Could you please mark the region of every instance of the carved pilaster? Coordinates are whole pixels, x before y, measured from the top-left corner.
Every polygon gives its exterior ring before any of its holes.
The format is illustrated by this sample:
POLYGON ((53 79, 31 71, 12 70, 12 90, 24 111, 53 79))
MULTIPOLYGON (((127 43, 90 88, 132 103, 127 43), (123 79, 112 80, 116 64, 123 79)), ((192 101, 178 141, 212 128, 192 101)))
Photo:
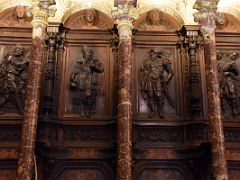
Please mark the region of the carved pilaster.
MULTIPOLYGON (((118 32, 116 27, 115 27, 110 31, 113 33, 113 37, 110 43, 112 50, 114 62, 114 88, 113 93, 114 91, 114 97, 117 97, 118 87, 119 68, 118 52, 119 40, 118 32)), ((113 109, 114 113, 113 111, 114 118, 115 117, 117 113, 116 111, 117 107, 117 103, 118 102, 114 101, 113 109)))
POLYGON ((47 20, 49 16, 53 13, 53 9, 50 9, 51 5, 55 4, 55 1, 37 0, 32 0, 32 9, 31 13, 29 12, 33 17, 32 23, 33 27, 32 52, 31 60, 29 65, 28 72, 28 77, 27 90, 24 109, 24 114, 21 143, 18 165, 18 174, 17 178, 20 180, 30 180, 32 179, 34 163, 34 156, 37 124, 39 108, 40 97, 41 85, 41 80, 43 71, 43 67, 44 41, 47 25, 48 25, 47 20))
POLYGON ((219 82, 218 77, 218 71, 216 55, 216 45, 215 36, 216 20, 219 21, 221 20, 221 14, 217 12, 217 5, 219 0, 205 0, 203 1, 197 0, 194 6, 199 12, 194 14, 195 21, 199 22, 201 25, 201 31, 204 37, 204 53, 206 68, 207 81, 208 101, 208 108, 209 124, 210 134, 209 132, 211 146, 212 160, 212 167, 214 179, 221 180, 227 180, 228 178, 227 168, 225 156, 225 152, 224 135, 222 117, 221 113, 220 90, 219 82))
POLYGON ((61 34, 60 34, 58 25, 52 25, 47 28, 46 42, 46 66, 44 87, 43 104, 43 109, 44 117, 47 118, 48 118, 49 114, 51 114, 53 110, 54 88, 56 85, 55 81, 56 75, 56 69, 57 53, 59 49, 59 47, 62 43, 62 39, 61 34))
POLYGON ((198 50, 200 46, 201 44, 202 46, 202 38, 199 34, 199 26, 185 26, 182 28, 181 35, 183 35, 184 36, 182 44, 186 51, 187 56, 188 60, 188 66, 189 68, 187 74, 187 83, 188 91, 187 96, 187 101, 188 113, 187 111, 188 116, 193 117, 197 117, 201 116, 203 112, 202 105, 202 98, 201 84, 200 69, 200 65, 198 59, 198 50))
POLYGON ((115 17, 118 21, 117 30, 118 28, 119 38, 119 76, 118 93, 117 116, 117 175, 116 179, 121 180, 132 180, 132 31, 133 27, 132 22, 134 18, 133 17, 127 4, 124 5, 119 5, 118 10, 119 11, 113 12, 115 17))

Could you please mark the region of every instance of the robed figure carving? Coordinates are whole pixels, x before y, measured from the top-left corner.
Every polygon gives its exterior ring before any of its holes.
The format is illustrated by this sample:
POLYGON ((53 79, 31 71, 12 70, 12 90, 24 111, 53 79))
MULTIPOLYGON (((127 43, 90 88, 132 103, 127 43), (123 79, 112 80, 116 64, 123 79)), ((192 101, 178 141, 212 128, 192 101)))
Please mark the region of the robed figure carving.
POLYGON ((236 52, 226 53, 222 52, 218 52, 217 54, 218 66, 219 77, 220 85, 221 104, 223 113, 226 119, 227 118, 235 118, 239 116, 240 114, 240 80, 238 76, 239 75, 239 71, 236 62, 240 57, 240 54, 236 52))
POLYGON ((164 118, 162 112, 165 100, 166 98, 172 107, 176 107, 174 102, 170 96, 168 90, 168 84, 169 82, 172 78, 174 74, 172 69, 170 60, 168 58, 164 57, 164 51, 160 50, 161 51, 157 51, 152 49, 148 52, 148 58, 144 60, 144 61, 140 70, 141 76, 141 90, 143 98, 143 99, 147 101, 148 109, 149 107, 150 112, 148 116, 150 118, 154 117, 157 113, 160 118, 164 118))
POLYGON ((72 73, 70 79, 70 90, 73 91, 72 102, 74 106, 77 106, 80 111, 81 116, 90 117, 96 110, 96 103, 97 97, 99 90, 99 73, 103 73, 104 69, 102 65, 98 60, 94 58, 94 52, 88 47, 83 45, 82 49, 82 53, 80 57, 77 61, 77 66, 76 64, 75 69, 72 73))
POLYGON ((0 108, 1 108, 8 102, 12 102, 10 103, 15 104, 20 114, 23 114, 23 105, 26 92, 27 70, 27 69, 29 62, 29 58, 27 55, 27 51, 24 47, 20 45, 17 45, 7 50, 0 65, 0 108))

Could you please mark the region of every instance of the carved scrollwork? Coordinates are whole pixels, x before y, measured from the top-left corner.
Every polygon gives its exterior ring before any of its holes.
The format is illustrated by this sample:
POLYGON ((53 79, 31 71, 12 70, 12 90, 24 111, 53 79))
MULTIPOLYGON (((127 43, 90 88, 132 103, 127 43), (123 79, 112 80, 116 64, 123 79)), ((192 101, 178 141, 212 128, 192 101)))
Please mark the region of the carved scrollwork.
POLYGON ((143 98, 143 99, 147 101, 148 107, 150 111, 150 112, 148 116, 150 118, 154 117, 156 113, 157 113, 160 118, 165 118, 162 114, 162 110, 164 105, 165 99, 166 98, 171 106, 175 108, 175 103, 170 96, 168 90, 168 84, 172 78, 174 74, 172 69, 170 60, 167 57, 167 52, 163 50, 155 50, 151 49, 148 53, 148 58, 144 60, 144 61, 140 70, 141 76, 141 90, 143 98))
POLYGON ((77 61, 74 72, 72 72, 70 79, 70 89, 73 93, 72 100, 73 105, 78 107, 82 117, 83 116, 89 117, 95 112, 96 108, 96 100, 99 90, 99 73, 103 73, 104 69, 102 65, 98 60, 94 58, 94 54, 93 50, 86 46, 83 46, 82 50, 82 54, 78 60, 77 61))
POLYGON ((28 51, 22 46, 18 44, 18 45, 6 50, 5 54, 3 57, 3 59, 0 64, 0 108, 2 109, 4 105, 8 103, 9 102, 15 105, 16 105, 17 108, 20 114, 23 114, 23 105, 26 92, 27 70, 29 62, 28 51))
POLYGON ((222 111, 226 119, 232 119, 236 118, 240 116, 240 81, 238 76, 239 72, 237 64, 237 60, 238 60, 240 56, 240 52, 226 52, 221 51, 217 52, 218 67, 220 86, 220 91, 221 101, 222 111))

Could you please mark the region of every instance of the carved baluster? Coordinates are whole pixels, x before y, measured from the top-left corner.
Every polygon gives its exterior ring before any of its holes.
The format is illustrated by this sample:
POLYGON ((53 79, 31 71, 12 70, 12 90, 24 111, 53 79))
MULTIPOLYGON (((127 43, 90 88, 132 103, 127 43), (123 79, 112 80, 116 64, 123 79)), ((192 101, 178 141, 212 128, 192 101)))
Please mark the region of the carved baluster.
POLYGON ((58 48, 61 43, 61 37, 58 26, 50 26, 52 27, 48 27, 46 39, 47 50, 46 57, 47 65, 46 63, 45 81, 44 85, 43 106, 43 111, 45 118, 48 118, 48 115, 53 111, 53 107, 54 89, 55 85, 56 65, 56 54, 58 50, 58 48))
POLYGON ((55 11, 49 7, 55 3, 55 1, 37 0, 32 0, 32 10, 31 12, 33 16, 32 25, 33 25, 32 54, 31 60, 28 69, 28 77, 27 90, 24 109, 24 117, 23 122, 21 142, 18 166, 17 178, 20 180, 30 180, 32 179, 34 163, 34 156, 36 136, 37 123, 38 117, 40 96, 41 86, 41 82, 43 70, 44 58, 43 60, 44 48, 44 41, 47 25, 48 25, 47 20, 49 15, 53 15, 55 11))
POLYGON ((221 14, 216 11, 217 9, 218 0, 207 0, 203 1, 197 0, 194 6, 199 12, 194 14, 195 21, 199 22, 201 25, 201 31, 204 37, 204 53, 206 68, 207 81, 208 101, 208 114, 209 118, 210 138, 212 158, 212 167, 214 179, 221 180, 228 180, 227 166, 225 156, 225 152, 224 135, 222 117, 221 113, 220 90, 219 82, 218 77, 218 71, 216 55, 216 45, 215 36, 216 20, 221 20, 221 14))
MULTIPOLYGON (((117 97, 118 87, 118 85, 119 81, 118 83, 119 71, 119 67, 118 52, 119 38, 117 34, 117 29, 115 28, 110 31, 113 33, 114 37, 111 41, 111 45, 110 43, 112 50, 114 62, 114 91, 113 89, 114 95, 112 96, 117 97)), ((117 113, 116 111, 117 107, 117 103, 116 101, 112 102, 114 103, 113 108, 114 112, 113 113, 114 117, 117 113)))
POLYGON ((185 49, 187 50, 189 62, 188 83, 188 94, 189 92, 188 99, 188 106, 187 104, 189 110, 188 114, 192 117, 198 117, 203 114, 202 102, 202 98, 200 71, 199 63, 197 59, 198 52, 199 46, 203 44, 200 40, 201 36, 198 35, 199 27, 197 26, 184 26, 182 30, 182 34, 184 37, 183 44, 185 49))

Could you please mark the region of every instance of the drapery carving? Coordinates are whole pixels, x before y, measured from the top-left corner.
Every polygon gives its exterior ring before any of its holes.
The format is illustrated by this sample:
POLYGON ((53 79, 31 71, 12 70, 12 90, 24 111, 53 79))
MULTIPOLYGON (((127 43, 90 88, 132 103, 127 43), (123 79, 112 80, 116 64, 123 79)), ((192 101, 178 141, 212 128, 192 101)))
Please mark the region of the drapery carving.
POLYGON ((99 84, 98 73, 103 73, 104 71, 102 64, 96 59, 94 58, 94 54, 93 50, 92 50, 86 46, 83 46, 82 51, 82 53, 80 57, 77 61, 77 65, 75 66, 75 70, 71 75, 70 90, 74 93, 73 95, 72 102, 74 105, 79 107, 79 110, 82 116, 90 117, 95 111, 96 107, 96 99, 98 94, 99 88, 99 84))
POLYGON ((148 53, 149 57, 145 59, 140 70, 141 72, 141 89, 143 97, 146 101, 147 101, 150 112, 148 116, 150 118, 154 117, 156 113, 157 113, 160 118, 165 118, 162 114, 162 110, 164 105, 165 98, 168 100, 169 104, 173 107, 175 107, 175 104, 168 92, 168 83, 172 78, 174 74, 172 69, 171 67, 171 63, 169 59, 168 60, 165 54, 167 53, 162 50, 159 50, 159 51, 151 49, 148 53))
POLYGON ((221 105, 224 116, 228 119, 232 119, 238 117, 240 114, 240 81, 238 76, 239 72, 236 61, 238 60, 240 56, 239 52, 224 52, 220 51, 217 53, 218 67, 219 77, 220 87, 221 105))
POLYGON ((16 106, 20 114, 23 114, 23 107, 24 99, 26 92, 27 69, 29 61, 29 58, 27 54, 28 50, 19 44, 6 50, 5 55, 0 65, 0 108, 2 108, 6 103, 10 102, 16 106))

